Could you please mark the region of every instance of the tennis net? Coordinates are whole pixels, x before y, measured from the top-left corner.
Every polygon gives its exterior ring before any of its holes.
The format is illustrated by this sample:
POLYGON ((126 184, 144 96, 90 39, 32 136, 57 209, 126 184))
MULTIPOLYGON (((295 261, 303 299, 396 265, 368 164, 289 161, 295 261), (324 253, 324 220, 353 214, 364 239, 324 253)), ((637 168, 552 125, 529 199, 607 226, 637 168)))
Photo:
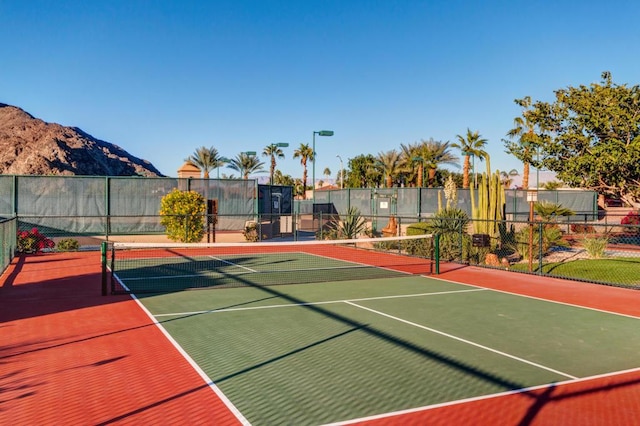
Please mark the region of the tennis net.
POLYGON ((430 235, 372 238, 350 240, 337 240, 243 243, 170 243, 166 244, 146 243, 104 243, 103 248, 103 294, 109 286, 111 294, 169 292, 201 288, 217 288, 276 285, 387 278, 413 274, 428 274, 433 273, 435 263, 434 238, 430 235))

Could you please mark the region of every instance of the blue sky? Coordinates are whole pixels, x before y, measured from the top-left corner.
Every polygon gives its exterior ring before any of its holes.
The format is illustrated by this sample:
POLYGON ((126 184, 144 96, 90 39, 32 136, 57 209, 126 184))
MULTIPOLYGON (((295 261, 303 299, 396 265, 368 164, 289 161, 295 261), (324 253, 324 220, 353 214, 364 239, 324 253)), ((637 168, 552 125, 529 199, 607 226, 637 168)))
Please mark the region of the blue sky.
POLYGON ((505 153, 502 140, 520 111, 512 100, 529 95, 535 100, 552 100, 554 89, 598 82, 603 71, 611 71, 616 84, 638 85, 640 33, 637 24, 640 8, 638 1, 432 1, 389 0, 211 1, 116 0, 106 1, 0 0, 0 102, 19 106, 42 120, 78 127, 100 139, 117 144, 134 155, 151 161, 164 175, 175 176, 184 159, 200 146, 215 146, 223 156, 232 157, 243 151, 261 151, 272 142, 290 143, 277 167, 285 173, 300 178, 303 166, 291 154, 302 143, 311 144, 313 130, 334 130, 334 137, 316 137, 316 178, 329 166, 334 177, 340 169, 339 154, 345 162, 360 154, 375 154, 425 139, 452 141, 469 127, 487 139, 493 169, 522 171, 521 163, 505 153))

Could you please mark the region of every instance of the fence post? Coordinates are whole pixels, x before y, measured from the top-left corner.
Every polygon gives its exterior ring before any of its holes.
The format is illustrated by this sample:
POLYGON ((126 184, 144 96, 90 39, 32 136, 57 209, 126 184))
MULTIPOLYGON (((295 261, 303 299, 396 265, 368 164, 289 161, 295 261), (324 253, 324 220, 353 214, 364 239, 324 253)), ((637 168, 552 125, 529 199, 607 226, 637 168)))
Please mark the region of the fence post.
POLYGON ((102 296, 107 296, 108 292, 107 279, 107 241, 103 241, 101 244, 101 278, 102 292, 102 296))
POLYGON ((543 243, 544 231, 543 233, 544 228, 544 224, 543 222, 539 222, 539 242, 538 240, 539 248, 539 256, 538 273, 539 275, 543 275, 543 268, 542 270, 543 262, 543 243))
POLYGON ((435 244, 434 251, 435 272, 436 276, 440 274, 440 243, 439 245, 440 239, 440 235, 439 233, 435 233, 434 238, 435 238, 434 243, 435 244))

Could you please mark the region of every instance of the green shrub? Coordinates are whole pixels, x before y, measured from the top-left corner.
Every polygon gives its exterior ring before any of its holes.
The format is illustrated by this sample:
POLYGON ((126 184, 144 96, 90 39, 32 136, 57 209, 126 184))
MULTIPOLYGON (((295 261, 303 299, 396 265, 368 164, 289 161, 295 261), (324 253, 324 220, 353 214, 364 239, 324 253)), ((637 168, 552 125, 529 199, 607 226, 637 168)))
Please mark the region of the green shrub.
POLYGON ((59 241, 56 246, 56 250, 60 252, 74 251, 78 251, 79 249, 79 244, 78 240, 71 238, 66 238, 59 241))
POLYGON ((601 236, 599 237, 586 237, 582 240, 582 244, 584 248, 587 252, 590 257, 596 259, 604 257, 606 247, 609 241, 609 238, 605 236, 601 236))
POLYGON ((204 197, 200 194, 194 191, 183 191, 175 189, 162 198, 160 211, 161 223, 166 229, 167 237, 173 241, 184 242, 188 243, 201 241, 205 233, 204 224, 206 205, 204 197))
MULTIPOLYGON (((467 213, 457 208, 446 208, 439 211, 427 222, 421 222, 410 225, 407 229, 407 235, 436 234, 440 235, 439 251, 441 260, 446 261, 465 261, 469 259, 469 253, 471 245, 471 237, 466 233, 470 220, 467 213)), ((424 247, 422 248, 413 248, 408 252, 414 251, 416 255, 428 255, 430 248, 424 247)))

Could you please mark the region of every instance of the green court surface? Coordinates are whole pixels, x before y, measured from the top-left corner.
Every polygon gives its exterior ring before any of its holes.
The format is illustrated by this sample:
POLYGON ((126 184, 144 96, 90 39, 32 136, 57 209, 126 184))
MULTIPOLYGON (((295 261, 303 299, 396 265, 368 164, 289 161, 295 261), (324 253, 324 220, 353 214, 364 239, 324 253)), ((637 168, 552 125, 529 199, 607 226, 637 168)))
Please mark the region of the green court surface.
POLYGON ((406 277, 296 285, 255 286, 141 295, 139 299, 160 324, 226 396, 248 421, 254 425, 277 424, 324 424, 527 388, 627 370, 640 367, 640 319, 626 316, 520 296, 413 275, 406 277))

